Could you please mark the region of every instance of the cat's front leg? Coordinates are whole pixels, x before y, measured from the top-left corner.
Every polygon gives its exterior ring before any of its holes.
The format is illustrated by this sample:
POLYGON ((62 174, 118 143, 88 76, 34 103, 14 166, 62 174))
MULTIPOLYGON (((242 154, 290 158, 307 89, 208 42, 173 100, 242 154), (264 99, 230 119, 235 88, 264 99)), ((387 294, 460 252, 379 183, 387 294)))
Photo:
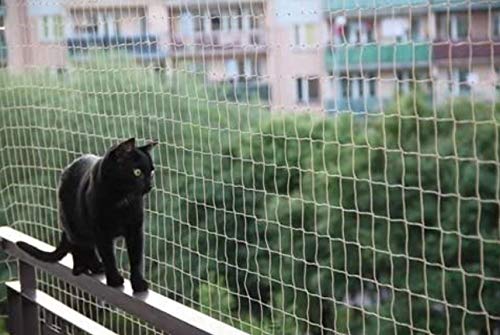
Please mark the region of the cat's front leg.
POLYGON ((123 277, 120 274, 116 266, 116 262, 114 252, 114 243, 113 239, 104 236, 100 236, 97 240, 97 249, 102 260, 104 267, 106 278, 107 285, 114 287, 118 287, 123 285, 124 281, 123 277))
POLYGON ((137 225, 139 226, 128 227, 125 237, 129 259, 130 261, 131 276, 130 278, 132 286, 134 292, 143 292, 148 290, 148 284, 143 275, 143 256, 144 234, 143 230, 142 225, 137 225))

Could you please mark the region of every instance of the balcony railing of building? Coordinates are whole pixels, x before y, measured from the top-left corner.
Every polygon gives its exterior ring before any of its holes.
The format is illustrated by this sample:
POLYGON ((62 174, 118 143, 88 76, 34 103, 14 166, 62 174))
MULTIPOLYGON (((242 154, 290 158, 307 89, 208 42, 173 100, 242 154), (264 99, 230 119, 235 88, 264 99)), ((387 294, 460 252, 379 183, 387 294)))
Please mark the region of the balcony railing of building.
POLYGON ((490 63, 493 57, 500 57, 500 39, 490 40, 487 36, 486 38, 476 41, 470 41, 466 40, 460 41, 449 41, 451 40, 435 41, 433 44, 433 60, 440 62, 444 62, 448 63, 450 60, 457 61, 461 60, 468 61, 471 59, 483 59, 490 63))
POLYGON ((9 312, 8 319, 8 326, 10 335, 25 335, 60 334, 51 329, 52 325, 49 319, 39 319, 41 310, 44 315, 55 316, 72 325, 76 328, 93 335, 111 335, 116 334, 37 289, 37 281, 35 267, 97 298, 139 318, 144 322, 156 328, 169 334, 212 334, 245 335, 246 333, 152 291, 146 293, 133 295, 130 282, 126 280, 123 289, 109 287, 104 282, 104 276, 72 275, 72 258, 67 256, 57 263, 47 263, 33 258, 18 248, 15 242, 24 241, 42 250, 51 251, 53 247, 9 227, 0 227, 1 249, 10 256, 18 260, 19 281, 7 283, 9 312))
MULTIPOLYGON (((6 65, 7 63, 7 47, 4 41, 1 36, 0 37, 0 67, 2 67, 6 65)), ((0 35, 2 34, 1 30, 0 32, 0 35)))
POLYGON ((391 69, 395 66, 402 67, 416 67, 428 65, 431 59, 431 51, 430 44, 426 42, 404 42, 406 43, 386 44, 340 45, 335 45, 327 48, 325 60, 327 69, 331 71, 357 70, 362 69, 366 70, 391 69))
POLYGON ((480 9, 499 8, 500 4, 495 1, 473 0, 463 1, 465 0, 359 0, 353 1, 331 0, 326 0, 326 8, 330 11, 339 13, 343 11, 348 11, 342 14, 360 15, 359 10, 370 10, 377 9, 377 11, 387 9, 391 11, 396 11, 400 9, 411 7, 415 10, 419 8, 428 8, 430 5, 432 9, 437 11, 462 10, 468 10, 469 8, 473 10, 480 9))
POLYGON ((328 113, 355 112, 353 113, 364 113, 376 111, 382 109, 381 103, 384 101, 375 96, 369 96, 371 97, 347 98, 330 99, 325 102, 325 108, 328 113))
POLYGON ((172 40, 172 47, 175 51, 173 56, 196 56, 204 54, 213 55, 221 55, 228 54, 233 55, 236 53, 258 53, 266 51, 266 35, 264 31, 260 29, 253 29, 255 30, 232 32, 214 31, 209 33, 203 32, 197 32, 189 37, 178 33, 173 35, 172 40))
POLYGON ((74 37, 67 40, 69 54, 77 58, 86 56, 88 51, 97 49, 104 50, 122 50, 137 58, 144 59, 163 58, 167 55, 159 46, 158 36, 153 35, 142 35, 138 36, 125 37, 117 36, 103 36, 105 37, 92 36, 74 37))

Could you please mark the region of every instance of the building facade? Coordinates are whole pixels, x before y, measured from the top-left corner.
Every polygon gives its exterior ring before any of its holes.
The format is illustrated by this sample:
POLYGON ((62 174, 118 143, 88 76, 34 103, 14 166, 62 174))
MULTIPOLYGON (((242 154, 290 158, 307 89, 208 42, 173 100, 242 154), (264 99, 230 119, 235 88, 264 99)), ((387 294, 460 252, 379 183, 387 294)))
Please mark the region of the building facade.
POLYGON ((430 91, 431 58, 432 14, 430 15, 425 1, 417 0, 393 0, 387 1, 372 2, 360 8, 353 1, 350 6, 332 0, 328 9, 327 20, 329 31, 329 43, 325 52, 325 61, 330 83, 330 94, 325 104, 328 111, 334 112, 346 110, 360 112, 383 109, 384 104, 391 101, 394 95, 407 93, 416 82, 425 90, 430 91))
POLYGON ((266 1, 262 0, 220 1, 203 1, 202 5, 197 1, 167 1, 170 32, 170 57, 173 68, 180 72, 184 71, 205 75, 207 82, 216 85, 226 85, 228 89, 228 98, 235 100, 249 101, 247 99, 268 100, 269 92, 267 53, 268 49, 265 9, 266 1))
POLYGON ((463 96, 469 97, 475 101, 493 101, 499 97, 500 89, 500 2, 487 3, 476 1, 467 6, 457 2, 457 5, 435 5, 433 11, 435 16, 436 32, 433 41, 433 73, 435 81, 434 95, 440 102, 463 96))
POLYGON ((333 113, 346 111, 363 112, 382 110, 396 95, 408 93, 415 86, 441 104, 460 96, 470 95, 478 100, 494 100, 500 92, 500 4, 478 0, 461 1, 455 0, 225 0, 112 0, 86 1, 64 0, 40 3, 26 0, 0 2, 0 35, 0 66, 6 66, 14 72, 36 69, 66 69, 75 61, 85 61, 90 50, 121 50, 144 64, 203 75, 207 85, 229 88, 228 99, 247 103, 251 101, 268 106, 272 111, 333 113))
POLYGON ((6 64, 13 73, 43 68, 54 69, 54 70, 67 68, 67 51, 64 30, 64 25, 65 19, 64 10, 59 4, 47 3, 35 3, 25 0, 19 0, 15 1, 6 1, 4 9, 4 32, 7 49, 6 54, 6 64))
POLYGON ((103 0, 95 2, 87 2, 66 1, 64 6, 67 17, 65 30, 68 43, 68 53, 74 60, 85 60, 88 51, 98 49, 117 49, 129 55, 145 64, 153 64, 157 66, 164 66, 168 52, 168 36, 167 11, 163 2, 159 0, 150 0, 146 1, 136 0, 124 0, 118 1, 103 0))

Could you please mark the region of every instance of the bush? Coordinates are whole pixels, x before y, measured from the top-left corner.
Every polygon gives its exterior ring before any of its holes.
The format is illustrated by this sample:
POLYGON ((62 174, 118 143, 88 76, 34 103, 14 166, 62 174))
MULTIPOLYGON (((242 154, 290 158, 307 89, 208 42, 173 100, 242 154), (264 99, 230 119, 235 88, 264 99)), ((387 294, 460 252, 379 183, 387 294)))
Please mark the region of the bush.
MULTIPOLYGON (((168 77, 136 65, 117 55, 112 62, 98 56, 95 61, 76 66, 64 76, 33 74, 21 77, 1 75, 0 104, 0 158, 3 163, 0 178, 1 221, 54 245, 58 238, 55 195, 58 176, 65 164, 87 151, 99 154, 119 139, 135 136, 140 140, 157 138, 161 144, 155 154, 157 169, 156 190, 149 196, 148 217, 147 273, 155 290, 252 333, 407 333, 417 331, 438 333, 485 332, 494 328, 500 314, 498 203, 498 107, 460 102, 433 110, 415 95, 402 97, 382 114, 358 116, 346 114, 326 119, 309 115, 272 116, 254 104, 248 105, 217 98, 221 93, 208 88, 195 76, 172 74, 168 77)), ((127 269, 123 247, 119 249, 123 269, 127 269)))

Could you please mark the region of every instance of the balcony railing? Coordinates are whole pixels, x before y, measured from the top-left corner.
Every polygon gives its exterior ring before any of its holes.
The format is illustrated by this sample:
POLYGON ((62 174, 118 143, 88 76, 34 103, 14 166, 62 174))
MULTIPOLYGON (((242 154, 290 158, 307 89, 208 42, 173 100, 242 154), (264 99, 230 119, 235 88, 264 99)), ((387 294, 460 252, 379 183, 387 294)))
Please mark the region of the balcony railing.
POLYGON ((268 84, 250 80, 248 81, 242 81, 235 84, 230 83, 224 86, 224 95, 223 99, 240 102, 249 102, 254 100, 262 102, 268 102, 270 95, 270 88, 268 84))
POLYGON ((111 36, 100 37, 96 36, 75 37, 67 40, 68 50, 70 55, 76 57, 85 57, 88 51, 97 49, 108 50, 123 50, 135 57, 143 59, 152 58, 163 58, 167 55, 160 49, 157 36, 153 35, 144 35, 140 36, 127 37, 111 36))
POLYGON ((258 53, 266 51, 266 34, 261 30, 257 29, 248 31, 228 32, 219 31, 208 33, 198 32, 191 36, 187 36, 180 34, 174 34, 172 38, 172 45, 175 52, 173 56, 195 56, 204 54, 215 55, 242 53, 258 53))
POLYGON ((376 44, 354 45, 344 45, 334 46, 327 48, 325 57, 327 70, 332 71, 354 70, 359 69, 369 70, 384 69, 384 68, 391 69, 396 66, 401 67, 415 67, 428 65, 431 59, 430 58, 431 49, 428 42, 422 43, 406 43, 386 45, 376 44))
POLYGON ((0 66, 4 66, 7 62, 7 52, 8 52, 6 44, 0 39, 0 66))
POLYGON ((354 1, 350 0, 327 0, 326 3, 327 9, 331 11, 353 10, 360 9, 382 9, 390 7, 395 7, 425 5, 429 3, 429 0, 358 0, 354 1))
POLYGON ((433 47, 433 60, 440 61, 444 61, 464 59, 469 60, 469 59, 480 58, 491 60, 492 57, 500 57, 500 40, 490 40, 486 37, 481 41, 435 41, 433 47))
POLYGON ((122 289, 109 287, 104 282, 104 276, 72 275, 72 257, 67 256, 57 263, 48 263, 35 259, 17 247, 16 242, 23 241, 45 251, 52 251, 53 247, 9 227, 0 227, 1 249, 10 256, 18 259, 19 282, 12 282, 7 285, 9 306, 8 324, 10 335, 25 335, 54 334, 54 332, 46 332, 47 325, 40 321, 38 308, 46 310, 87 333, 94 335, 112 335, 113 333, 59 302, 38 290, 35 267, 66 282, 71 285, 90 294, 96 298, 111 304, 168 334, 212 334, 245 335, 246 333, 161 295, 150 290, 146 293, 134 294, 129 281, 127 279, 122 289))
POLYGON ((481 9, 496 8, 500 8, 500 3, 495 1, 473 0, 463 1, 465 0, 354 0, 326 0, 326 7, 328 10, 333 12, 348 11, 346 14, 356 15, 356 10, 363 9, 368 10, 379 9, 377 10, 391 9, 395 9, 412 7, 414 10, 419 8, 423 9, 430 5, 432 9, 437 11, 454 10, 481 9))
POLYGON ((351 98, 331 99, 326 101, 325 104, 326 111, 329 113, 337 113, 346 112, 363 113, 370 112, 379 110, 381 108, 380 104, 381 100, 376 97, 362 97, 358 98, 351 98))

